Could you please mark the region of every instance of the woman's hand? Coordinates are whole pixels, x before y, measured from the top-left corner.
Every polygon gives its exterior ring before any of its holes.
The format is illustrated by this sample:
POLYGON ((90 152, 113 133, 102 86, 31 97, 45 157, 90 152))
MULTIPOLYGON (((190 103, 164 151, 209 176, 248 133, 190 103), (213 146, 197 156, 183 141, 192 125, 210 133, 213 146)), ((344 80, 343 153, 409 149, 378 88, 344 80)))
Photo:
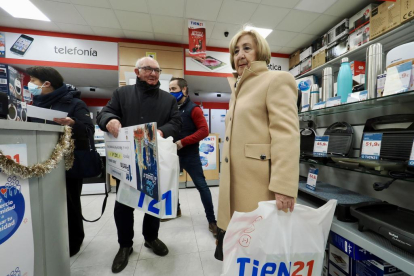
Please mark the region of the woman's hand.
POLYGON ((286 212, 290 209, 290 212, 293 212, 295 203, 295 199, 292 197, 276 193, 275 192, 276 205, 278 210, 282 210, 286 212))
POLYGON ((75 121, 69 117, 65 117, 67 118, 54 118, 53 121, 61 125, 66 126, 73 126, 75 123, 75 121))

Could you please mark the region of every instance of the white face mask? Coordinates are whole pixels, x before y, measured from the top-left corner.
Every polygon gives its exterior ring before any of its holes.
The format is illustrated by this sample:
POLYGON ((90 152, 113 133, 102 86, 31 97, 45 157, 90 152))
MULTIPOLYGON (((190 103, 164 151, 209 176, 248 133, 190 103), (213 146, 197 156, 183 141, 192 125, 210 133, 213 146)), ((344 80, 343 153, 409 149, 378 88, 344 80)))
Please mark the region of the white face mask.
POLYGON ((28 89, 30 93, 34 96, 39 95, 42 93, 42 89, 44 84, 43 83, 41 87, 40 87, 37 85, 31 82, 29 82, 28 85, 28 89))

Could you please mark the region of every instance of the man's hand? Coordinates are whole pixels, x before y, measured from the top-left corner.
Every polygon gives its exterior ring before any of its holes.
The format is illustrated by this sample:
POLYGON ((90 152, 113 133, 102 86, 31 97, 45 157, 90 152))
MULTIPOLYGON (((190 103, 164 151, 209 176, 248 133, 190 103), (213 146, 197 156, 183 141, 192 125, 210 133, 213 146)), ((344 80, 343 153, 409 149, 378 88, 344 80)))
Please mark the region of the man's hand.
POLYGON ((183 148, 183 146, 181 142, 181 140, 180 140, 176 142, 177 148, 177 150, 179 150, 183 148))
POLYGON ((72 127, 75 123, 75 121, 69 117, 65 117, 67 118, 54 118, 53 121, 61 125, 66 126, 70 126, 72 127))
POLYGON ((278 209, 278 210, 282 210, 285 212, 287 212, 289 208, 291 213, 292 211, 293 213, 295 203, 295 199, 292 197, 276 193, 275 192, 276 205, 278 209))
POLYGON ((107 123, 106 127, 108 131, 109 132, 116 138, 117 138, 119 133, 119 129, 123 127, 122 126, 120 122, 116 119, 112 119, 107 123))
POLYGON ((160 130, 158 130, 158 132, 160 135, 160 136, 164 138, 164 135, 162 131, 160 130))

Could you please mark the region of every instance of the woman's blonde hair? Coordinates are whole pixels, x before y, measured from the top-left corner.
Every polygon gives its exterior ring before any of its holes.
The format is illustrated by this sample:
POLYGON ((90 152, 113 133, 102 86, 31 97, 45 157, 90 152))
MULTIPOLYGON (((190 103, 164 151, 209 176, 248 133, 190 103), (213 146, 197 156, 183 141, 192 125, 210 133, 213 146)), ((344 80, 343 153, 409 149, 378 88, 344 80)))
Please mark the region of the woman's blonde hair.
POLYGON ((267 66, 270 62, 271 57, 271 53, 270 48, 268 43, 257 31, 253 30, 245 31, 247 30, 243 30, 239 32, 232 38, 232 39, 229 46, 230 58, 231 64, 233 69, 236 70, 235 67, 234 61, 235 49, 239 39, 243 36, 246 35, 250 35, 253 39, 256 44, 257 48, 257 53, 256 60, 259 61, 266 61, 267 66))

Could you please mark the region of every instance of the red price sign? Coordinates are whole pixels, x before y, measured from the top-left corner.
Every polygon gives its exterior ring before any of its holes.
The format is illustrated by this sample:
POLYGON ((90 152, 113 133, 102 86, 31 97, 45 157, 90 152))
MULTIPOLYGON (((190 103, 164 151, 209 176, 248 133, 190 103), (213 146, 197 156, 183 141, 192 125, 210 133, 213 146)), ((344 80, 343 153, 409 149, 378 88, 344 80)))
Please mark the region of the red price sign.
POLYGON ((365 142, 365 146, 368 147, 378 147, 382 144, 379 142, 365 142))

